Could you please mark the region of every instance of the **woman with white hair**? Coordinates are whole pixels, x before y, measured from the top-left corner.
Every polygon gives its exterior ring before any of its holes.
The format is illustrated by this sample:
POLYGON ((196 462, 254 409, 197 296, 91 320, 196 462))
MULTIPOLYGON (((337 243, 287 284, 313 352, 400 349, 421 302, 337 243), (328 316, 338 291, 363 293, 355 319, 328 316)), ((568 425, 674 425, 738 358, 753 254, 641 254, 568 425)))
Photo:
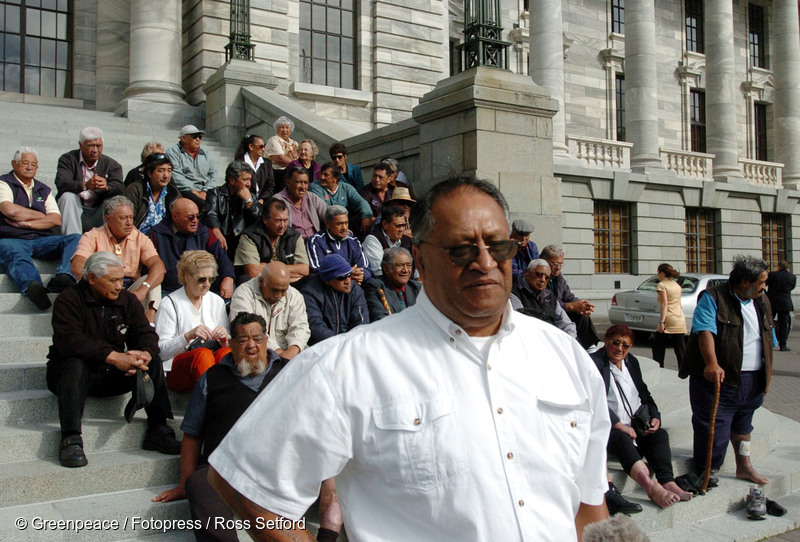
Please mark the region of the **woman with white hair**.
POLYGON ((291 162, 288 167, 301 167, 308 173, 309 181, 312 182, 319 179, 321 166, 315 159, 318 153, 318 147, 314 141, 310 139, 305 139, 300 143, 298 153, 299 155, 298 159, 291 162))
POLYGON ((299 158, 298 150, 299 146, 295 140, 291 139, 291 135, 295 127, 291 119, 285 116, 282 116, 275 120, 274 126, 276 131, 276 135, 269 138, 263 151, 263 155, 267 157, 272 163, 274 174, 275 186, 274 193, 279 193, 284 187, 284 171, 291 162, 299 158))
POLYGON ((199 378, 206 370, 220 361, 231 349, 227 347, 229 323, 224 302, 221 297, 209 291, 217 275, 217 262, 211 254, 202 250, 191 250, 183 253, 177 265, 178 278, 182 287, 163 299, 156 317, 156 327, 164 370, 167 374, 167 387, 178 392, 191 391, 199 378))

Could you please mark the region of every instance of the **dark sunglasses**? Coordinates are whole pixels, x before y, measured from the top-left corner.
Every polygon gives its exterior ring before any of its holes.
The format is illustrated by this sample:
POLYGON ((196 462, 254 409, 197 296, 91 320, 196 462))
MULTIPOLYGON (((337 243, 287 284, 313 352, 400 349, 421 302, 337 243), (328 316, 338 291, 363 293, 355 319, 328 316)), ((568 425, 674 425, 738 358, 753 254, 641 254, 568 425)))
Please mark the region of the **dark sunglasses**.
POLYGON ((201 134, 188 134, 191 138, 195 139, 199 139, 201 140, 203 139, 203 135, 201 134))
POLYGON ((163 160, 167 158, 167 155, 163 153, 158 153, 154 154, 148 155, 147 160, 152 161, 156 161, 163 160))
POLYGON ((342 275, 338 276, 333 280, 341 281, 344 281, 351 277, 352 273, 352 272, 342 275))
POLYGON ((627 350, 632 347, 632 344, 630 344, 617 340, 613 340, 609 342, 611 343, 611 344, 618 347, 622 347, 622 349, 627 350))
POLYGON ((443 247, 424 241, 419 244, 426 243, 440 250, 446 251, 452 264, 459 266, 465 266, 470 264, 478 258, 481 251, 485 249, 489 252, 490 256, 497 262, 505 261, 512 258, 516 255, 518 248, 517 241, 510 239, 488 243, 487 246, 482 248, 475 244, 460 245, 449 247, 443 247))
POLYGON ((337 154, 335 155, 331 155, 331 158, 334 160, 345 158, 343 154, 337 154))
POLYGON ((191 215, 184 215, 184 219, 185 218, 190 222, 192 222, 199 219, 200 215, 198 214, 193 214, 191 215))
POLYGON ((551 275, 548 275, 548 274, 536 271, 534 271, 535 276, 538 278, 544 278, 549 280, 550 277, 551 279, 551 275))
POLYGON ((217 278, 215 277, 196 277, 196 280, 198 284, 204 284, 207 282, 211 283, 217 278))

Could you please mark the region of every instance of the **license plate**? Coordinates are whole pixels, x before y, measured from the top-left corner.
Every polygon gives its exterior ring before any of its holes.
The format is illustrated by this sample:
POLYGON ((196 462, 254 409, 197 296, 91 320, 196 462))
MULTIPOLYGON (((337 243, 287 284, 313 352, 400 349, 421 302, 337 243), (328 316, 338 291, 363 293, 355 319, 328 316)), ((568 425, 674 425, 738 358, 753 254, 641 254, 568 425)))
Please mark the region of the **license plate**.
POLYGON ((632 323, 642 323, 644 319, 644 315, 633 315, 625 314, 623 319, 627 322, 632 323))

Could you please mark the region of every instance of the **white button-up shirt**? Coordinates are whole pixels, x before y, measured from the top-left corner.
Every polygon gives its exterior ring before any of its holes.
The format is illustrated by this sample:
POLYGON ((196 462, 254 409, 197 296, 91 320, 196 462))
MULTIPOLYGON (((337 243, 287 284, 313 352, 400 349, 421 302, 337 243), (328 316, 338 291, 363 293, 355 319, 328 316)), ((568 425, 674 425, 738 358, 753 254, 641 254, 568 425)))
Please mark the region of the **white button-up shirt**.
POLYGON ((484 358, 464 331, 439 312, 423 292, 412 308, 315 345, 295 358, 242 417, 211 457, 210 463, 241 494, 274 513, 298 520, 318 496, 320 481, 334 476, 349 538, 355 541, 412 540, 416 542, 451 540, 575 540, 574 518, 581 503, 601 505, 606 489, 606 445, 610 428, 604 385, 593 363, 579 344, 551 325, 506 309, 501 327, 484 358))

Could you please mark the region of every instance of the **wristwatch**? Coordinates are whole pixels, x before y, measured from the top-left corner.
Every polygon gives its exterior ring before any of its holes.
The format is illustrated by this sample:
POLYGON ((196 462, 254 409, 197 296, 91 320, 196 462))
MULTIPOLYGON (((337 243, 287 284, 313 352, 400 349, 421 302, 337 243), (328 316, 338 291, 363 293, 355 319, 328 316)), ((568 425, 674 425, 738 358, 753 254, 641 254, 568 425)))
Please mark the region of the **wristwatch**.
POLYGON ((147 287, 149 290, 153 288, 152 287, 147 281, 143 281, 142 285, 147 287))

